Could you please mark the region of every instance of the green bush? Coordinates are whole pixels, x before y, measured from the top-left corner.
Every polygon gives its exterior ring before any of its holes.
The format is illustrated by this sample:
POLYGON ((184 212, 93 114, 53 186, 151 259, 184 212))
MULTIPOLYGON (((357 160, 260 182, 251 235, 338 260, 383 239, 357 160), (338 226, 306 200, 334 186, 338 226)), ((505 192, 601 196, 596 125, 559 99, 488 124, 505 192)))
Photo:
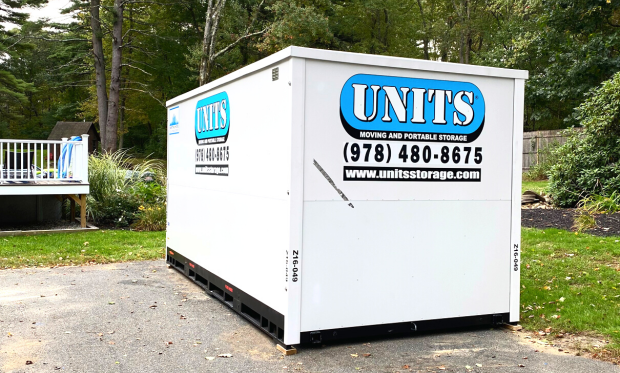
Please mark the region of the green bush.
POLYGON ((587 197, 578 203, 578 207, 582 210, 589 214, 606 214, 615 213, 620 211, 620 194, 614 192, 609 196, 592 195, 587 197))
POLYGON ((581 200, 595 194, 605 197, 620 192, 620 73, 616 73, 610 80, 606 81, 599 87, 591 91, 587 100, 576 109, 575 117, 583 124, 583 131, 570 131, 566 144, 558 148, 555 154, 558 158, 557 164, 551 167, 549 174, 550 180, 549 190, 556 204, 562 207, 573 207, 581 200))
POLYGON ((118 151, 114 153, 93 154, 89 159, 89 172, 90 194, 87 201, 87 214, 97 224, 107 224, 122 227, 130 226, 140 218, 140 206, 154 204, 164 204, 166 196, 164 171, 159 163, 154 160, 149 160, 137 162, 128 155, 126 151, 118 151))
POLYGON ((165 230, 166 226, 166 194, 165 183, 161 184, 155 181, 141 182, 134 185, 133 190, 134 195, 140 198, 143 204, 139 206, 137 215, 135 217, 136 220, 133 226, 136 230, 153 231, 158 231, 165 230))
POLYGON ((152 231, 158 231, 165 230, 166 226, 166 203, 160 205, 156 205, 140 206, 139 211, 137 216, 137 220, 134 226, 137 230, 152 231))

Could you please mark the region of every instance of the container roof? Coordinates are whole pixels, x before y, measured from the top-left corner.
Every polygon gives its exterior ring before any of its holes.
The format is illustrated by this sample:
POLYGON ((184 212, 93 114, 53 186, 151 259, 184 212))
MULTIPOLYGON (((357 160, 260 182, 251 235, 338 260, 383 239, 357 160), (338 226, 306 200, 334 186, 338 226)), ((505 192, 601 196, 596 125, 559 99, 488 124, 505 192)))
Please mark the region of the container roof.
POLYGON ((398 57, 326 50, 291 46, 214 81, 167 101, 167 108, 237 79, 289 58, 294 57, 306 59, 385 67, 460 74, 515 79, 528 79, 528 71, 445 62, 398 57))

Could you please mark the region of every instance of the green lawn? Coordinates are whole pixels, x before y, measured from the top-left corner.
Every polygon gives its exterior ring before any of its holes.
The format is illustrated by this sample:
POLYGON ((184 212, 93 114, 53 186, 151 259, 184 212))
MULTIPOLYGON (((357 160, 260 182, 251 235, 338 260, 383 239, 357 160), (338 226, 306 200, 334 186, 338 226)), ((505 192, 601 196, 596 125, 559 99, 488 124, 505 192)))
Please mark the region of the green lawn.
POLYGON ((105 263, 135 260, 149 260, 163 258, 165 245, 165 232, 141 232, 118 230, 102 230, 93 232, 22 236, 0 237, 0 268, 13 268, 39 266, 72 265, 79 265, 85 263, 105 263))
POLYGON ((539 194, 545 192, 547 187, 549 183, 549 181, 545 180, 543 181, 523 181, 522 184, 522 193, 528 190, 535 192, 539 194))
POLYGON ((526 329, 539 330, 551 327, 554 334, 561 331, 586 333, 605 336, 611 343, 607 348, 616 354, 620 353, 620 237, 599 237, 553 229, 541 230, 529 228, 522 228, 521 322, 526 329))

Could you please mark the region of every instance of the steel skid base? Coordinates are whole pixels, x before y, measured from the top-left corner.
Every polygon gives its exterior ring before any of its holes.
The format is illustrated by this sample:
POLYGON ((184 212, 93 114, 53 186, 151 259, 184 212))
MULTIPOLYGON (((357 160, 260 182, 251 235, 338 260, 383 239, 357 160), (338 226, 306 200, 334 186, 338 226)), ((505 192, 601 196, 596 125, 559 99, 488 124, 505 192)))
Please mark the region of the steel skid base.
POLYGON ((283 341, 284 335, 284 316, 270 307, 266 305, 229 283, 178 253, 167 247, 166 261, 169 265, 187 277, 199 286, 203 288, 206 292, 239 314, 280 343, 288 347, 283 341))
MULTIPOLYGON (((166 261, 169 265, 187 277, 211 295, 233 310, 288 349, 292 347, 284 343, 284 316, 273 309, 195 263, 170 248, 167 248, 166 261)), ((331 341, 351 338, 405 335, 428 331, 473 326, 506 324, 510 318, 508 313, 418 321, 323 330, 304 332, 300 333, 300 344, 319 344, 331 341)))

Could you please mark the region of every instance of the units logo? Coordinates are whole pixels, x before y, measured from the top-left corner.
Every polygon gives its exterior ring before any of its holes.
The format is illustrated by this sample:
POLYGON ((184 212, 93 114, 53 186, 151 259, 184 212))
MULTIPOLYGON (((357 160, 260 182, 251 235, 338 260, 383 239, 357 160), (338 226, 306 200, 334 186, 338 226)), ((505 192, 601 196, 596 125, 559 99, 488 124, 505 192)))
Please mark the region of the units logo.
POLYGON ((179 129, 180 119, 179 121, 180 110, 179 106, 177 106, 170 109, 169 108, 169 112, 168 123, 169 123, 168 130, 169 135, 174 135, 179 134, 179 129))
POLYGON ((355 139, 375 139, 403 141, 472 142, 479 136, 484 126, 485 112, 485 104, 483 95, 473 83, 398 77, 358 74, 349 78, 342 88, 340 100, 340 114, 342 123, 346 131, 355 139))
POLYGON ((198 101, 196 108, 195 119, 195 132, 197 145, 217 144, 226 142, 228 136, 230 124, 230 109, 228 96, 226 92, 222 92, 198 101))

